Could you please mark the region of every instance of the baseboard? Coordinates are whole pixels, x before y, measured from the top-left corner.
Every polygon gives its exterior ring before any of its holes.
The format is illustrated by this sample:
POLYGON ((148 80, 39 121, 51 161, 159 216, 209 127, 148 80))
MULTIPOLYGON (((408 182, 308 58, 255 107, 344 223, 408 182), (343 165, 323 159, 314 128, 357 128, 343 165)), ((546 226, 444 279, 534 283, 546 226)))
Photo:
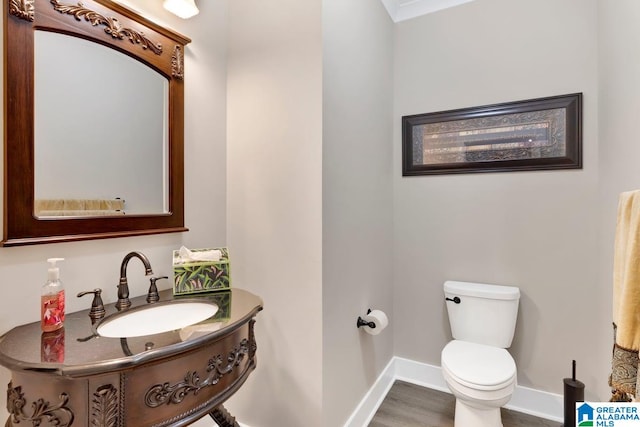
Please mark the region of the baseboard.
MULTIPOLYGON (((343 427, 363 427, 368 425, 391 387, 395 379, 442 391, 449 392, 439 367, 398 357, 393 357, 347 421, 343 427)), ((558 422, 563 422, 564 412, 563 396, 520 386, 516 386, 512 399, 505 408, 558 422)))
POLYGON ((373 385, 369 390, 344 426, 345 427, 363 427, 368 425, 392 386, 395 380, 395 366, 396 362, 394 356, 384 369, 373 385))
POLYGON ((558 422, 564 422, 564 399, 562 395, 542 391, 517 385, 511 400, 505 407, 515 411, 558 422))

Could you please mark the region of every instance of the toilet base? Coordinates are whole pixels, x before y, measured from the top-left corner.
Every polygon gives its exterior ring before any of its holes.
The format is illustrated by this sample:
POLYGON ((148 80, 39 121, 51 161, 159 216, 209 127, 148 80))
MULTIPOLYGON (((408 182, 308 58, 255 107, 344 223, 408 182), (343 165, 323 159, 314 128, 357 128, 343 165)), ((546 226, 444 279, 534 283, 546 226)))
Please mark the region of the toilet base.
POLYGON ((500 407, 489 407, 481 408, 474 406, 472 406, 458 398, 456 400, 454 422, 454 427, 467 427, 471 426, 478 427, 503 427, 501 416, 500 407))

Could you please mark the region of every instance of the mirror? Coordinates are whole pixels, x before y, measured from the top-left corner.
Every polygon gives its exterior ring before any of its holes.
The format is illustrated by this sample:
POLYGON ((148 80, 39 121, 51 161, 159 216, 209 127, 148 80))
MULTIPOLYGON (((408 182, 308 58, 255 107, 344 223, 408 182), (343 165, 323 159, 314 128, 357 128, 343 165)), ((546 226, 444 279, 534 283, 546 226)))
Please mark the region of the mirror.
POLYGON ((70 0, 4 0, 5 22, 5 156, 4 233, 2 246, 10 246, 184 231, 184 120, 184 47, 191 40, 173 31, 157 25, 125 7, 110 0, 88 0, 74 3, 70 0))
POLYGON ((83 39, 53 32, 35 30, 35 132, 34 136, 35 174, 35 212, 36 217, 138 214, 160 214, 168 212, 167 166, 168 80, 158 72, 123 53, 83 39), (118 210, 98 209, 54 210, 56 204, 50 202, 47 210, 45 200, 108 200, 116 198, 123 201, 118 210), (100 96, 87 101, 87 88, 100 88, 100 96), (60 76, 74 81, 74 85, 60 85, 60 76), (70 128, 63 125, 69 116, 74 118, 74 126, 70 128), (117 124, 117 135, 112 131, 117 124))

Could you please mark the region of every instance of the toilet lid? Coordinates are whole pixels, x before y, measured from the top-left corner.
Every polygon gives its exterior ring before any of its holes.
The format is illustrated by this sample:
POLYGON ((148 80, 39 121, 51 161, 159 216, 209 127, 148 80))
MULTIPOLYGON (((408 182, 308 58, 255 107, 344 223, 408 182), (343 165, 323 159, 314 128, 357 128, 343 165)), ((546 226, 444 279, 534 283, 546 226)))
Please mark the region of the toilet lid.
POLYGON ((482 386, 492 386, 502 384, 511 380, 516 375, 516 366, 512 357, 505 349, 457 340, 454 340, 445 346, 442 352, 441 359, 442 365, 452 374, 456 377, 465 382, 482 386))

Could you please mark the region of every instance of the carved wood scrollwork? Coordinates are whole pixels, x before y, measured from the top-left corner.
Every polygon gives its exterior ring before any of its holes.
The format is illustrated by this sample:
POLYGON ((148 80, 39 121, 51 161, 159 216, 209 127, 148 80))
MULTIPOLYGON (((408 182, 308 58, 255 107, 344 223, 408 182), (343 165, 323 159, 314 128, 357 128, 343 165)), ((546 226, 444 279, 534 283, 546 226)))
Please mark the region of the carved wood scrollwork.
POLYGON ((172 385, 168 383, 154 385, 145 393, 145 403, 148 407, 153 408, 158 407, 164 404, 179 404, 191 393, 197 394, 202 389, 217 384, 223 376, 232 372, 234 368, 240 364, 244 357, 250 350, 249 340, 245 338, 227 355, 226 359, 221 355, 217 355, 209 359, 207 368, 208 376, 202 382, 197 371, 191 371, 186 374, 183 382, 172 385))
POLYGON ((115 18, 110 18, 84 7, 80 1, 77 5, 62 4, 59 0, 50 0, 55 10, 63 14, 73 15, 79 22, 83 18, 93 26, 103 25, 106 27, 104 31, 113 38, 121 40, 129 39, 131 43, 140 45, 144 50, 148 49, 157 55, 161 55, 163 50, 161 43, 155 43, 146 37, 144 33, 136 31, 132 29, 122 27, 119 21, 115 18))
POLYGON ((126 394, 126 375, 123 371, 120 374, 120 393, 121 397, 119 400, 119 410, 118 423, 118 427, 124 427, 125 423, 124 420, 125 412, 125 408, 124 397, 126 394))
POLYGON ((18 18, 33 22, 35 18, 35 13, 34 0, 10 0, 10 14, 18 17, 18 18))
POLYGON ((171 59, 172 76, 183 81, 184 77, 184 54, 182 50, 181 46, 177 45, 174 48, 171 59))
POLYGON ((249 359, 253 360, 255 356, 255 354, 257 350, 257 343, 255 337, 254 326, 256 322, 255 318, 252 318, 249 323, 249 359))
POLYGON ((112 384, 100 386, 94 393, 91 400, 91 418, 90 425, 93 427, 117 427, 118 416, 119 414, 119 406, 118 391, 112 384))
POLYGON ((31 404, 33 411, 30 415, 25 413, 24 409, 26 402, 24 395, 20 386, 13 388, 11 381, 8 386, 7 397, 7 410, 11 415, 11 419, 14 424, 18 424, 22 421, 31 422, 33 426, 39 426, 44 419, 51 425, 62 427, 68 427, 73 423, 74 417, 74 413, 66 406, 69 399, 68 393, 61 393, 59 397, 60 401, 57 405, 53 405, 41 398, 31 404))

